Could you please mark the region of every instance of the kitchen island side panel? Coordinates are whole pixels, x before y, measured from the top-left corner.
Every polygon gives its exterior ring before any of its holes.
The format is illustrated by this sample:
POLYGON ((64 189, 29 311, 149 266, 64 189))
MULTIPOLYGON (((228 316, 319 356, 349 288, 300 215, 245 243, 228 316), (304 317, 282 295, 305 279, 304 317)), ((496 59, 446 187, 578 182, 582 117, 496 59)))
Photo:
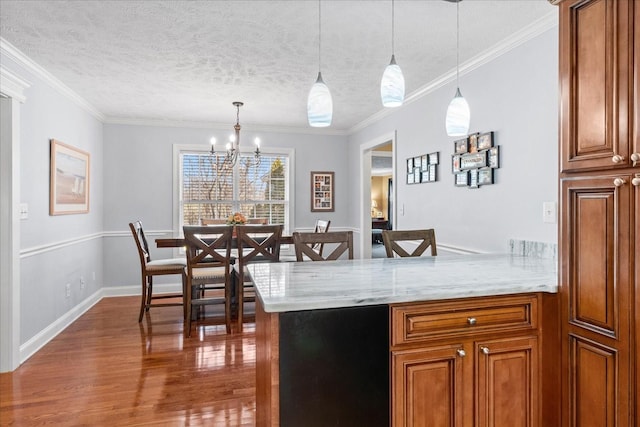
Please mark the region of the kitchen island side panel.
POLYGON ((284 312, 279 314, 279 383, 280 389, 279 402, 280 426, 286 427, 303 425, 307 427, 347 425, 389 426, 389 309, 387 305, 376 305, 333 309, 284 312))

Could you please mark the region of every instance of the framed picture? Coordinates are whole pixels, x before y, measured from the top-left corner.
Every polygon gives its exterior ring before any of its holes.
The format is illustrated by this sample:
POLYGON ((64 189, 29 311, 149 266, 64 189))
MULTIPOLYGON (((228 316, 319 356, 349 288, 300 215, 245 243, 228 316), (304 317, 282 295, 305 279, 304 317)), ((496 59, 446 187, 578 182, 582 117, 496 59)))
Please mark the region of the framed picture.
POLYGON ((461 156, 461 163, 460 167, 462 170, 479 168, 487 166, 487 154, 486 150, 481 152, 471 153, 465 154, 461 156))
POLYGON ((427 172, 428 166, 428 156, 426 155, 422 155, 421 158, 421 168, 422 172, 427 172))
POLYGON ((407 174, 407 184, 414 184, 414 173, 412 172, 407 174))
POLYGON ((487 169, 479 169, 477 173, 478 173, 478 179, 477 177, 478 185, 485 185, 492 184, 494 183, 493 178, 493 169, 489 168, 485 168, 487 169))
POLYGON ((407 161, 407 172, 408 174, 413 172, 414 165, 413 160, 413 158, 408 158, 407 161))
POLYGON ((456 155, 452 155, 452 172, 455 173, 460 172, 461 168, 461 155, 455 154, 456 155))
POLYGON ((468 184, 468 173, 469 172, 465 171, 463 172, 459 172, 455 174, 455 185, 458 186, 467 186, 468 184))
POLYGON ((474 169, 467 172, 469 172, 469 187, 472 188, 478 188, 478 169, 474 169))
POLYGON ((414 183, 420 183, 421 181, 421 179, 422 173, 420 168, 415 168, 414 171, 414 183))
POLYGON ((431 170, 435 170, 435 168, 433 166, 429 165, 427 166, 427 170, 422 172, 421 177, 421 182, 424 183, 430 182, 431 170))
POLYGON ((335 209, 334 204, 334 172, 315 172, 311 171, 311 212, 334 212, 335 209))
POLYGON ((494 146, 488 150, 488 166, 491 168, 499 168, 500 166, 499 150, 499 146, 494 146))
POLYGON ((51 138, 50 145, 50 204, 49 215, 88 213, 89 209, 90 157, 89 153, 63 143, 51 138))
POLYGON ((467 153, 468 151, 468 139, 466 138, 454 141, 454 153, 457 154, 467 153))
POLYGON ((469 140, 468 145, 468 152, 470 153, 474 153, 478 152, 478 139, 479 135, 480 134, 477 133, 469 135, 468 140, 469 140))
POLYGON ((437 181, 437 169, 435 165, 430 165, 428 175, 429 175, 428 182, 433 182, 437 181))
POLYGON ((428 154, 428 163, 431 165, 435 165, 439 164, 439 153, 437 152, 432 153, 428 154))
POLYGON ((493 145, 493 131, 489 132, 487 132, 479 135, 477 145, 477 149, 479 150, 483 150, 491 148, 493 145))

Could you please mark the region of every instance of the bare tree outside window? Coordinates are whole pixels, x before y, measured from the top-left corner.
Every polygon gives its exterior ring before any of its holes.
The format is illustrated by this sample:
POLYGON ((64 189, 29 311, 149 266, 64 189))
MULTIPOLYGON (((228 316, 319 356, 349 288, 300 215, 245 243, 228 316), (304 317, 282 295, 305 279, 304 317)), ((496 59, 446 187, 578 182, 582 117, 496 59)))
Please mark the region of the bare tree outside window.
POLYGON ((182 171, 181 182, 182 222, 186 225, 199 224, 202 218, 213 219, 225 219, 234 212, 240 212, 248 218, 253 218, 271 224, 285 224, 287 219, 286 212, 288 208, 287 174, 288 156, 280 154, 263 154, 259 166, 255 165, 253 154, 241 155, 234 169, 223 164, 223 157, 212 156, 207 152, 182 152, 181 157, 182 171))

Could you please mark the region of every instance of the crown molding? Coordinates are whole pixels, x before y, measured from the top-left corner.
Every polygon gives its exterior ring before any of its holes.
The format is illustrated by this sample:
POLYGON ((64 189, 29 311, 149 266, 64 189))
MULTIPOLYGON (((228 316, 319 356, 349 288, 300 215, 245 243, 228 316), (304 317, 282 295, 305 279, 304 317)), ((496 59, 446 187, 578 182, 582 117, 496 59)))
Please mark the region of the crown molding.
POLYGON ((23 91, 31 86, 29 82, 17 76, 17 75, 10 71, 0 64, 0 93, 17 100, 22 103, 26 102, 26 97, 23 91))
MULTIPOLYGON (((233 130, 233 123, 229 122, 224 124, 207 122, 193 121, 181 121, 162 119, 138 119, 122 117, 106 117, 104 124, 111 124, 140 126, 163 127, 196 128, 229 131, 233 130)), ((324 135, 345 136, 349 135, 348 131, 338 129, 318 128, 304 127, 304 128, 280 126, 273 126, 254 124, 246 122, 242 124, 244 132, 284 133, 289 134, 324 135)))
MULTIPOLYGON (((530 40, 553 28, 558 26, 558 13, 556 9, 515 33, 508 39, 504 40, 490 48, 466 61, 460 65, 459 74, 465 75, 490 62, 530 40)), ((426 84, 410 94, 404 100, 403 107, 421 99, 427 95, 444 86, 456 80, 456 70, 455 68, 426 84)), ((383 109, 357 124, 348 130, 348 134, 351 135, 384 118, 401 109, 383 109)))
POLYGON ((25 68, 36 76, 44 81, 64 96, 83 109, 100 121, 104 122, 105 116, 91 104, 58 79, 3 38, 0 36, 0 54, 12 60, 25 68))

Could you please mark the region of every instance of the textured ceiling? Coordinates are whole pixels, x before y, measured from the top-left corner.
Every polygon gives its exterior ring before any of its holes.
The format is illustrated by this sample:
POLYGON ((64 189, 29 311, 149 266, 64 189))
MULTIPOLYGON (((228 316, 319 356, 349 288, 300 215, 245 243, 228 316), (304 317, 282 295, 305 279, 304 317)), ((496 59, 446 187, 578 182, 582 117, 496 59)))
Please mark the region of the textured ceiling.
MULTIPOLYGON (((318 72, 318 3, 314 1, 152 1, 116 1, 0 0, 0 36, 72 89, 105 116, 107 121, 178 121, 212 123, 229 123, 235 121, 234 100, 246 102, 240 113, 241 123, 277 127, 307 128, 306 98, 318 72)), ((391 2, 378 0, 324 0, 322 4, 322 74, 331 91, 334 103, 332 130, 346 131, 382 110, 379 92, 380 77, 391 56, 391 2)), ((455 68, 455 3, 435 0, 396 0, 395 5, 395 56, 405 75, 407 97, 455 68)), ((485 51, 530 24, 556 11, 546 0, 465 0, 460 5, 460 63, 485 51)))

